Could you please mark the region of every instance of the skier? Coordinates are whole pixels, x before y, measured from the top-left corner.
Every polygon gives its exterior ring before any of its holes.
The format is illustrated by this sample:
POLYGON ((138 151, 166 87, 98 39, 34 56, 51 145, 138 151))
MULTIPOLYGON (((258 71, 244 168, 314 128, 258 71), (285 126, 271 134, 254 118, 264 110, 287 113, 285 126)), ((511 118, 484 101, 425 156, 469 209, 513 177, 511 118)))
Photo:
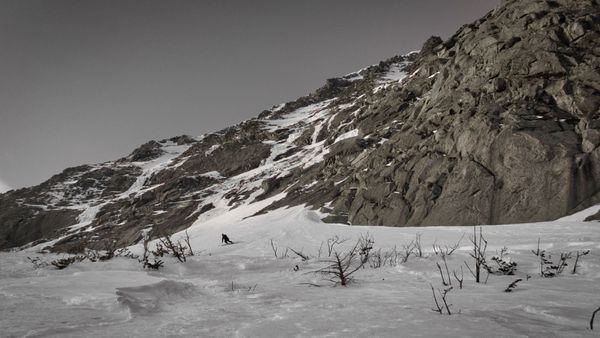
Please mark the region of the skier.
POLYGON ((222 243, 227 244, 225 245, 229 244, 233 244, 235 243, 231 241, 226 234, 222 234, 222 243))

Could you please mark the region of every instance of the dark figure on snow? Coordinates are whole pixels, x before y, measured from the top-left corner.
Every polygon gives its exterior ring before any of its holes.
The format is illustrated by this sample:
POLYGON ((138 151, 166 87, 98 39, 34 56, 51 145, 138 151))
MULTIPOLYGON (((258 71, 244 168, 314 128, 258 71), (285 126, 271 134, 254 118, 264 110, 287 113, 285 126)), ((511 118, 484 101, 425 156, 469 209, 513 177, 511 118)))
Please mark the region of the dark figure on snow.
POLYGON ((228 237, 226 234, 222 234, 222 243, 229 244, 234 244, 228 237))

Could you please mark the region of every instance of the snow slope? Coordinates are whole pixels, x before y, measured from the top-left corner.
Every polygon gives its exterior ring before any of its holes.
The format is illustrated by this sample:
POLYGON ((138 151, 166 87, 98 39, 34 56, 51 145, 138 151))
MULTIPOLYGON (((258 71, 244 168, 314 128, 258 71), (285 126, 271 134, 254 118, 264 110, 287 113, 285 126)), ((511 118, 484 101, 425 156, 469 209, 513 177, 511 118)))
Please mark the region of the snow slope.
MULTIPOLYGON (((460 227, 391 228, 335 225, 319 222, 320 214, 302 207, 280 209, 267 214, 241 220, 256 207, 250 204, 202 223, 198 222, 189 229, 192 245, 197 254, 184 263, 165 257, 165 267, 158 271, 145 271, 135 259, 116 258, 107 262, 77 263, 63 270, 46 267, 35 269, 26 257, 38 256, 48 261, 55 256, 37 253, 38 247, 18 252, 0 253, 0 324, 2 336, 53 337, 181 336, 186 337, 413 337, 417 336, 472 337, 567 337, 596 336, 587 327, 591 312, 600 305, 600 234, 598 223, 556 222, 482 227, 488 242, 488 259, 498 250, 507 245, 511 258, 518 263, 517 276, 490 276, 487 284, 475 284, 465 268, 464 288, 451 291, 448 298, 452 304, 453 316, 440 315, 432 311, 433 303, 429 283, 442 288, 435 263, 442 261, 432 253, 432 244, 452 245, 465 235, 457 252, 448 257, 449 270, 460 270, 468 256, 470 245, 468 237, 473 228, 460 227), (378 268, 367 266, 355 273, 355 282, 347 287, 335 286, 313 272, 325 266, 326 250, 321 249, 321 258, 317 257, 322 242, 335 235, 348 240, 338 249, 344 251, 366 232, 373 236, 375 249, 389 250, 395 246, 400 249, 421 233, 424 257, 411 257, 406 263, 378 268), (536 249, 538 237, 542 248, 553 254, 588 249, 592 252, 581 259, 577 275, 566 271, 557 278, 540 278, 538 258, 530 250, 536 249), (271 239, 281 256, 288 247, 312 256, 305 262, 288 250, 289 257, 274 258, 271 239), (514 292, 506 293, 502 290, 516 278, 526 279, 526 274, 532 277, 520 283, 514 292), (221 233, 226 233, 237 244, 220 246, 221 233)), ((132 252, 140 252, 140 247, 131 247, 132 252)))

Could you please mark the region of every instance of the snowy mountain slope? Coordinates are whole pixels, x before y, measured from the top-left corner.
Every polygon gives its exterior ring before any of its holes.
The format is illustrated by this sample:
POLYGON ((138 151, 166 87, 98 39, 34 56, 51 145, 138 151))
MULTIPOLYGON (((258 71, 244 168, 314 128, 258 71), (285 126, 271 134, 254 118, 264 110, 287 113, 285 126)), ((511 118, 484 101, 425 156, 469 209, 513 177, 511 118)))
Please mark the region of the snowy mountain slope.
POLYGON ((233 127, 195 138, 185 136, 144 144, 130 155, 117 161, 68 169, 39 186, 17 190, 0 195, 0 249, 45 243, 53 251, 76 252, 86 247, 101 248, 115 240, 122 246, 138 243, 146 231, 155 238, 230 214, 251 205, 253 212, 246 217, 286 207, 306 205, 322 213, 324 222, 400 226, 496 224, 554 220, 600 203, 600 73, 600 53, 595 43, 600 37, 600 9, 595 1, 505 1, 501 6, 474 23, 463 26, 447 42, 435 37, 428 40, 420 51, 398 56, 342 77, 327 80, 323 87, 295 101, 281 104, 233 127))
POLYGON ((599 306, 600 282, 600 233, 593 222, 556 222, 482 227, 488 243, 488 259, 503 247, 507 247, 511 259, 518 263, 516 276, 490 276, 487 284, 476 284, 466 270, 462 290, 453 279, 454 289, 448 295, 453 316, 440 315, 431 310, 434 306, 429 283, 443 289, 436 262, 443 264, 441 258, 433 253, 432 244, 451 245, 463 238, 458 250, 448 257, 449 270, 459 270, 469 258, 471 247, 467 238, 473 229, 462 227, 435 227, 405 228, 350 226, 322 223, 318 212, 300 207, 279 210, 241 221, 223 216, 193 226, 188 230, 193 248, 200 253, 181 264, 173 258, 164 257, 165 267, 157 271, 145 271, 136 259, 116 258, 106 262, 76 263, 63 270, 46 267, 35 269, 26 257, 39 256, 46 261, 57 255, 36 253, 39 247, 19 252, 0 253, 0 323, 4 336, 85 337, 129 336, 277 337, 282 335, 300 337, 435 337, 480 337, 487 334, 496 337, 596 337, 587 327, 591 312, 599 306), (407 262, 375 268, 367 265, 355 274, 355 282, 347 287, 335 286, 312 272, 325 266, 326 250, 321 250, 321 258, 317 258, 322 242, 335 235, 349 240, 337 248, 342 251, 351 247, 355 240, 368 232, 374 238, 374 250, 388 251, 406 245, 420 233, 425 257, 410 257, 407 262), (542 278, 539 273, 539 258, 530 251, 536 249, 538 237, 541 241, 540 248, 556 255, 562 252, 591 249, 592 253, 581 258, 577 274, 566 271, 556 278, 542 278), (285 258, 274 258, 270 239, 282 255, 288 247, 312 256, 307 262, 292 254, 285 258), (220 233, 227 233, 238 244, 221 246, 220 233), (524 279, 511 294, 502 291, 516 278, 524 279))
MULTIPOLYGON (((317 95, 265 112, 259 117, 216 133, 194 138, 186 136, 145 144, 127 157, 117 161, 69 169, 40 186, 11 192, 4 215, 9 220, 3 230, 9 230, 7 239, 24 245, 31 239, 30 228, 9 224, 23 221, 21 214, 13 219, 12 211, 19 212, 22 207, 28 208, 34 223, 40 218, 69 218, 59 223, 71 223, 66 227, 43 232, 40 237, 48 239, 60 236, 50 243, 68 251, 84 242, 89 246, 108 237, 116 236, 126 244, 138 241, 143 230, 153 225, 155 233, 168 233, 187 227, 196 220, 205 221, 248 203, 256 203, 278 188, 277 180, 291 177, 322 162, 332 146, 358 136, 358 129, 351 129, 353 120, 366 99, 356 94, 357 88, 383 86, 398 83, 399 69, 411 65, 407 60, 414 56, 397 57, 387 63, 360 71, 365 75, 359 80, 332 79, 328 82, 332 89, 325 94, 317 95), (340 84, 348 87, 340 97, 329 98, 340 84), (110 184, 117 180, 120 189, 116 189, 110 184), (297 104, 297 109, 285 107, 297 104)), ((297 179, 291 186, 298 192, 313 186, 318 182, 304 183, 297 179)), ((264 209, 269 204, 260 203, 264 209)), ((277 192, 283 197, 285 193, 277 192)))

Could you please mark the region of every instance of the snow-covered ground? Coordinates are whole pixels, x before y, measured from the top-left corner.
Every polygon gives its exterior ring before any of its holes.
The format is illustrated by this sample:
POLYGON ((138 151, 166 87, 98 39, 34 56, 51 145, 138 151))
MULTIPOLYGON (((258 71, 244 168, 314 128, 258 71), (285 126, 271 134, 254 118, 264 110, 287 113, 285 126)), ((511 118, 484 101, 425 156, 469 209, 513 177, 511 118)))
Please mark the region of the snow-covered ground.
MULTIPOLYGON (((512 260, 518 263, 516 276, 490 276, 487 284, 475 284, 463 263, 469 261, 471 227, 438 227, 404 228, 349 226, 322 223, 315 211, 294 207, 239 221, 248 210, 194 224, 188 231, 193 249, 199 253, 181 264, 173 258, 164 258, 165 267, 157 271, 146 271, 136 259, 116 258, 109 261, 76 263, 61 271, 51 267, 35 268, 26 257, 37 257, 49 261, 57 256, 37 253, 39 246, 19 252, 0 253, 0 337, 112 337, 133 336, 248 337, 515 337, 564 337, 599 336, 588 328, 591 312, 600 305, 600 228, 598 223, 571 221, 482 227, 488 243, 487 259, 506 245, 512 260), (347 287, 335 286, 314 271, 326 266, 327 248, 321 247, 321 259, 317 257, 322 243, 333 236, 349 240, 337 247, 340 252, 348 249, 360 236, 369 233, 374 239, 374 250, 390 251, 395 247, 400 250, 420 233, 424 257, 410 257, 406 263, 376 268, 367 265, 356 272, 354 282, 347 287), (464 235, 461 245, 447 260, 450 271, 464 269, 464 287, 460 290, 455 279, 448 297, 453 315, 441 315, 431 310, 434 306, 430 285, 443 289, 436 263, 442 260, 433 253, 432 244, 453 245, 464 235), (537 248, 538 237, 541 241, 540 248, 557 257, 561 252, 591 250, 590 254, 582 257, 576 274, 571 274, 572 264, 557 278, 540 277, 539 258, 530 251, 537 248), (289 250, 286 258, 274 258, 271 239, 281 256, 288 247, 312 257, 304 262, 289 250), (226 233, 237 244, 224 246, 220 245, 221 233, 226 233), (504 293, 504 289, 517 278, 523 278, 513 293, 504 293)), ((132 252, 140 252, 140 247, 132 247, 132 252)))

